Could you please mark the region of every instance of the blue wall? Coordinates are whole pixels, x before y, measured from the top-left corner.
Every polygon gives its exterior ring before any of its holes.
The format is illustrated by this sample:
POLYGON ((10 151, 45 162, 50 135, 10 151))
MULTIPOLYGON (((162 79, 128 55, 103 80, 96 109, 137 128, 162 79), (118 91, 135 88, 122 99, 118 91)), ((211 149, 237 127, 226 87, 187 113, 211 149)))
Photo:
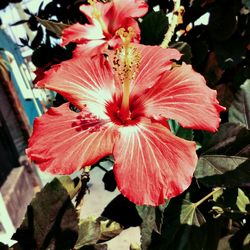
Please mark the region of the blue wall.
MULTIPOLYGON (((13 42, 9 36, 5 33, 3 29, 0 28, 0 48, 1 48, 8 51, 12 54, 13 54, 15 58, 17 63, 19 66, 24 63, 21 53, 18 46, 13 42)), ((33 124, 34 118, 38 116, 35 106, 32 100, 30 99, 24 99, 24 98, 19 87, 17 82, 13 74, 13 72, 11 72, 11 78, 16 90, 23 108, 25 111, 31 125, 33 124)), ((37 98, 37 102, 40 107, 40 111, 41 109, 42 111, 40 102, 37 98)), ((7 58, 0 52, 3 56, 6 61, 7 58)))

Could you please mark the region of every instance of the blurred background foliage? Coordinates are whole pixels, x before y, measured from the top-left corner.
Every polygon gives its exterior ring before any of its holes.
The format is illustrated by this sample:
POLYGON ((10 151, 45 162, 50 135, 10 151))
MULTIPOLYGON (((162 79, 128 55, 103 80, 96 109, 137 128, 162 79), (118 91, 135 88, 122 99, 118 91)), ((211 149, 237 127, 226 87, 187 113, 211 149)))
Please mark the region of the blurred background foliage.
MULTIPOLYGON (((169 121, 172 130, 176 135, 189 140, 196 140, 199 158, 196 171, 191 185, 188 190, 178 197, 172 199, 163 206, 158 207, 136 206, 123 197, 117 197, 105 208, 103 215, 109 219, 120 223, 119 229, 137 225, 141 227, 142 249, 173 250, 250 250, 250 153, 250 46, 250 0, 184 0, 180 3, 184 8, 169 46, 180 50, 183 55, 179 63, 183 62, 192 64, 194 69, 202 74, 205 78, 209 87, 217 90, 220 104, 226 107, 228 111, 221 113, 221 125, 218 131, 214 134, 202 131, 194 131, 181 128, 175 121, 169 121)), ((40 72, 37 77, 42 77, 42 72, 53 65, 70 58, 75 47, 72 43, 63 48, 59 44, 60 31, 68 25, 78 22, 83 24, 88 21, 79 10, 79 6, 88 2, 84 0, 53 0, 48 5, 41 4, 35 14, 25 10, 30 17, 15 24, 27 23, 32 31, 37 32, 33 41, 22 40, 24 46, 30 46, 34 51, 31 59, 40 72)), ((174 8, 174 2, 170 0, 148 0, 149 8, 148 14, 139 21, 141 32, 141 43, 149 45, 160 45, 171 22, 171 14, 174 8)), ((71 249, 76 243, 78 249, 106 249, 104 244, 95 245, 106 240, 100 240, 100 220, 89 222, 82 222, 80 227, 76 230, 76 224, 72 223, 71 231, 68 248, 59 249, 71 249), (79 235, 91 237, 86 241, 77 239, 77 230, 79 235)), ((113 165, 113 158, 109 157, 104 159, 94 166, 102 168, 106 173, 103 179, 106 190, 113 191, 116 186, 113 172, 106 170, 101 163, 108 162, 113 165)), ((29 239, 30 226, 27 220, 30 215, 28 210, 24 223, 16 234, 15 239, 29 239)), ((58 227, 54 230, 52 226, 49 231, 43 232, 51 236, 46 242, 42 242, 37 249, 43 249, 44 244, 52 249, 58 249, 51 235, 58 233, 58 227)), ((65 101, 61 96, 57 95, 54 105, 58 106, 65 101)), ((75 218, 70 204, 66 203, 65 211, 75 218)), ((11 1, 1 1, 1 9, 11 1)), ((54 205, 55 215, 62 208, 54 205)), ((34 234, 33 238, 34 242, 42 239, 34 234)), ((36 204, 37 200, 46 198, 37 197, 32 204, 36 204)), ((118 234, 114 233, 109 239, 118 234)))

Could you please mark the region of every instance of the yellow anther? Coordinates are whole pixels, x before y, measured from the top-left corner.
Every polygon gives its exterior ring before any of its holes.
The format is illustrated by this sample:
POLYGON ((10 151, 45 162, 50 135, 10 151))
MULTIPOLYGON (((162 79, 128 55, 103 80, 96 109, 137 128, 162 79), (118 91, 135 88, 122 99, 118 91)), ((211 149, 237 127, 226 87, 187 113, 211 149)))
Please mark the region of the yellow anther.
POLYGON ((126 46, 130 44, 132 39, 136 36, 136 33, 133 27, 128 27, 127 32, 124 28, 120 28, 116 33, 118 35, 119 35, 123 42, 123 45, 126 46))

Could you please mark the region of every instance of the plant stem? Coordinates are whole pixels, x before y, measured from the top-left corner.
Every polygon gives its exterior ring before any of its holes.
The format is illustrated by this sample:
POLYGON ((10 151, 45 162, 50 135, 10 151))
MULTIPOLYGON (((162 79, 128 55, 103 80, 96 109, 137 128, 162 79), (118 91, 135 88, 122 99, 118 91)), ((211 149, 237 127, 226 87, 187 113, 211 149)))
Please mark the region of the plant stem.
POLYGON ((224 188, 217 188, 215 189, 207 195, 197 202, 193 204, 195 205, 193 206, 197 207, 209 198, 214 194, 217 192, 222 190, 224 188))
POLYGON ((180 6, 180 0, 173 0, 174 4, 173 16, 170 24, 166 33, 165 34, 164 38, 160 46, 163 48, 167 48, 169 43, 170 42, 173 35, 175 29, 178 24, 178 18, 180 6))
POLYGON ((81 176, 81 180, 82 184, 80 189, 76 197, 76 202, 75 206, 77 211, 80 213, 80 210, 83 204, 83 198, 87 191, 88 191, 88 187, 87 183, 89 182, 90 178, 89 174, 90 170, 91 167, 89 165, 87 168, 86 166, 81 176))

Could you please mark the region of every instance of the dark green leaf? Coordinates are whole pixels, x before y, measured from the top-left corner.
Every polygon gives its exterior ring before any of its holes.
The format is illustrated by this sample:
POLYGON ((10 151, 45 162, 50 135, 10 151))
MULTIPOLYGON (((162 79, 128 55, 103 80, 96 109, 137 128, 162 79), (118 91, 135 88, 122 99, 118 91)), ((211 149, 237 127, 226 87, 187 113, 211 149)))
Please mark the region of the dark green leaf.
POLYGON ((151 237, 152 233, 155 228, 155 207, 147 206, 137 206, 136 208, 139 214, 143 221, 140 227, 141 229, 141 244, 142 250, 147 250, 151 242, 151 237))
POLYGON ((220 84, 214 87, 217 92, 217 98, 220 104, 228 109, 230 107, 234 97, 233 92, 229 84, 226 84, 222 83, 224 84, 220 84))
POLYGON ((27 39, 20 38, 20 40, 24 46, 29 46, 29 40, 27 39))
POLYGON ((149 249, 158 250, 164 250, 168 249, 175 250, 201 250, 206 242, 206 231, 205 220, 203 216, 200 212, 195 206, 195 205, 187 200, 182 200, 178 199, 171 199, 169 204, 164 212, 164 217, 161 234, 156 235, 152 238, 152 242, 149 249))
POLYGON ((217 4, 211 11, 210 14, 209 23, 208 25, 211 36, 217 41, 223 41, 229 39, 233 34, 236 30, 237 26, 237 20, 235 10, 231 7, 233 6, 229 6, 225 12, 225 6, 221 4, 217 4))
POLYGON ((142 250, 147 250, 151 242, 151 238, 153 231, 160 233, 163 221, 163 215, 164 211, 168 204, 168 200, 164 205, 161 205, 157 207, 147 206, 136 206, 136 208, 140 217, 141 217, 143 222, 140 226, 141 232, 141 246, 142 250))
POLYGON ((9 250, 9 249, 8 245, 6 245, 0 242, 0 250, 9 250))
POLYGON ((106 244, 97 244, 95 245, 90 245, 81 247, 79 250, 108 250, 108 245, 106 244))
POLYGON ((23 247, 22 249, 18 243, 14 244, 13 246, 11 246, 10 250, 23 250, 23 247))
POLYGON ((209 50, 209 48, 207 42, 208 41, 204 41, 196 40, 198 41, 194 41, 192 45, 192 53, 193 55, 192 60, 192 64, 194 65, 198 65, 202 63, 206 58, 208 54, 209 50))
POLYGON ((87 245, 91 245, 95 244, 99 241, 106 241, 111 239, 115 237, 120 234, 123 229, 119 223, 113 221, 103 217, 89 217, 80 221, 79 230, 79 234, 77 242, 75 246, 75 249, 80 249, 84 246, 87 245))
POLYGON ((229 187, 250 186, 250 159, 245 157, 230 156, 220 155, 206 155, 201 157, 200 156, 195 172, 195 176, 199 181, 208 186, 214 187, 218 186, 225 187, 229 187))
POLYGON ((38 17, 36 17, 37 21, 41 23, 45 28, 54 33, 59 37, 61 37, 62 33, 62 31, 66 28, 70 26, 71 25, 60 23, 59 23, 52 21, 41 19, 38 17))
POLYGON ((242 84, 240 89, 236 94, 235 99, 232 104, 229 110, 229 121, 237 123, 240 123, 244 125, 249 129, 250 129, 250 81, 248 78, 248 81, 247 79, 243 85, 242 84))
POLYGON ((31 43, 31 47, 33 50, 37 48, 41 43, 43 38, 43 30, 41 26, 39 26, 37 30, 37 33, 35 37, 32 41, 31 43))
POLYGON ((168 19, 163 11, 155 12, 153 11, 144 17, 142 21, 139 25, 140 25, 141 33, 141 43, 147 45, 159 45, 162 41, 166 32, 167 32, 168 24, 168 19))
POLYGON ((181 58, 181 60, 183 60, 185 62, 190 64, 191 62, 192 54, 191 47, 187 44, 189 43, 183 42, 179 41, 181 42, 177 42, 171 43, 169 47, 171 48, 175 48, 176 49, 181 53, 183 54, 181 58))
POLYGON ((77 239, 78 223, 77 215, 73 205, 67 192, 58 179, 54 179, 53 181, 45 186, 40 193, 38 193, 29 206, 24 220, 21 226, 17 230, 13 237, 13 239, 18 241, 21 247, 25 249, 34 249, 38 250, 42 249, 61 250, 67 250, 72 249, 77 239))
POLYGON ((212 208, 213 211, 215 216, 217 215, 224 214, 224 217, 230 218, 234 220, 241 219, 244 215, 246 212, 247 205, 249 204, 249 200, 247 196, 244 193, 242 189, 236 187, 234 188, 228 188, 224 189, 222 195, 217 199, 215 204, 212 208))
POLYGON ((242 2, 249 10, 250 8, 250 0, 242 0, 242 2))
POLYGON ((213 134, 209 139, 207 139, 203 145, 202 150, 202 154, 206 155, 210 154, 219 155, 227 155, 231 156, 235 155, 239 156, 248 157, 250 154, 250 130, 247 129, 244 125, 232 123, 226 123, 221 125, 217 133, 213 134))
POLYGON ((213 51, 209 53, 208 56, 206 64, 207 64, 206 67, 204 74, 205 77, 209 86, 215 86, 221 79, 223 75, 224 71, 220 65, 219 64, 217 56, 215 52, 213 51))
POLYGON ((99 240, 102 241, 107 241, 115 237, 121 233, 123 229, 123 227, 118 223, 107 218, 103 217, 99 217, 98 220, 100 222, 100 226, 101 236, 99 240))
POLYGON ((87 245, 91 245, 97 243, 101 236, 100 223, 93 217, 88 217, 90 218, 82 219, 80 222, 79 227, 79 231, 78 238, 77 242, 75 246, 75 249, 80 249, 82 246, 87 245))
POLYGON ((166 201, 166 203, 155 208, 155 222, 156 226, 155 231, 157 232, 161 232, 161 230, 163 222, 163 214, 165 210, 168 205, 169 201, 166 201))
POLYGON ((206 223, 207 229, 207 240, 203 250, 217 250, 218 243, 220 239, 221 238, 226 226, 225 224, 225 220, 222 216, 216 219, 215 219, 211 217, 207 217, 207 225, 206 223))
POLYGON ((246 45, 247 47, 247 40, 244 39, 240 37, 234 37, 222 43, 217 42, 215 45, 215 51, 219 66, 223 69, 228 69, 236 65, 246 58, 246 54, 247 50, 246 45))
POLYGON ((12 24, 10 24, 10 26, 14 26, 22 24, 27 23, 28 20, 21 20, 19 21, 18 21, 12 24))

